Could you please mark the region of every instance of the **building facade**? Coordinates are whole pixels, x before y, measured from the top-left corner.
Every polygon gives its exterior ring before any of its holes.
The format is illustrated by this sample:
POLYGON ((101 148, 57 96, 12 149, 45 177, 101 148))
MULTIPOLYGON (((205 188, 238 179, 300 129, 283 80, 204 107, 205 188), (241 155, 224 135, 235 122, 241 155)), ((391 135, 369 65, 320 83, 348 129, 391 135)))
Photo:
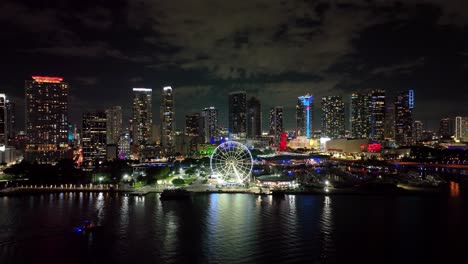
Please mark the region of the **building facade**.
POLYGON ((415 142, 419 142, 423 140, 423 122, 419 120, 415 120, 413 126, 413 137, 415 142))
POLYGON ((457 116, 455 119, 455 136, 456 140, 463 142, 468 142, 468 117, 457 116))
POLYGON ((6 104, 6 121, 7 139, 10 141, 14 140, 16 136, 16 106, 15 102, 12 101, 7 99, 6 104))
POLYGON ((62 77, 32 76, 32 80, 25 81, 25 107, 26 111, 25 115, 27 139, 25 158, 30 161, 35 160, 46 162, 51 162, 63 158, 68 148, 68 107, 69 85, 63 81, 62 77))
POLYGON ((6 95, 4 94, 0 94, 0 145, 1 149, 4 149, 8 144, 8 136, 7 117, 7 104, 6 95))
POLYGON ((370 134, 370 96, 367 94, 353 93, 351 97, 351 136, 354 138, 368 138, 370 134))
POLYGON ((321 102, 322 114, 322 136, 332 138, 340 138, 345 136, 345 106, 341 96, 327 96, 322 98, 321 102))
POLYGON ((122 110, 121 106, 114 106, 105 110, 107 122, 106 128, 107 126, 107 144, 117 144, 119 141, 123 130, 122 117, 122 110))
POLYGON ((251 97, 247 102, 247 138, 255 138, 261 136, 262 124, 261 116, 262 118, 261 105, 260 100, 254 97, 251 97))
POLYGON ((202 125, 203 131, 204 143, 208 143, 214 141, 218 138, 219 135, 218 130, 218 111, 219 110, 214 107, 210 107, 202 110, 202 125))
POLYGON ((106 113, 101 111, 95 112, 87 112, 83 113, 82 134, 82 144, 83 162, 83 166, 87 167, 91 167, 99 163, 107 160, 107 124, 106 113))
POLYGON ((372 140, 383 140, 385 131, 386 111, 386 99, 385 90, 372 90, 370 96, 370 126, 371 130, 370 132, 372 140))
POLYGON ((452 120, 449 118, 442 118, 439 123, 439 137, 445 139, 450 139, 453 135, 454 134, 452 120))
POLYGON ((196 137, 200 136, 202 130, 201 127, 202 122, 200 113, 190 113, 185 115, 185 135, 196 137))
POLYGON ((412 90, 404 92, 401 92, 396 96, 394 104, 395 112, 395 143, 398 145, 403 145, 410 146, 413 142, 413 120, 412 113, 414 106, 414 95, 412 90))
POLYGON ((175 132, 175 120, 174 99, 173 90, 171 86, 163 87, 162 95, 160 116, 161 124, 161 146, 164 153, 173 153, 174 149, 175 139, 174 140, 175 132))
POLYGON ((229 125, 229 132, 232 137, 242 138, 246 138, 247 126, 247 110, 246 91, 239 91, 237 92, 233 92, 229 94, 229 115, 228 119, 229 125))
POLYGON ((273 136, 276 142, 278 142, 281 134, 282 134, 284 130, 283 125, 283 107, 281 106, 275 106, 270 109, 269 120, 269 135, 273 136))
POLYGON ((312 138, 313 114, 313 96, 308 94, 303 96, 298 97, 298 101, 296 105, 296 136, 304 136, 308 138, 312 138))
POLYGON ((148 88, 133 88, 133 117, 131 121, 131 130, 132 140, 134 145, 145 145, 151 143, 152 139, 152 89, 148 88))

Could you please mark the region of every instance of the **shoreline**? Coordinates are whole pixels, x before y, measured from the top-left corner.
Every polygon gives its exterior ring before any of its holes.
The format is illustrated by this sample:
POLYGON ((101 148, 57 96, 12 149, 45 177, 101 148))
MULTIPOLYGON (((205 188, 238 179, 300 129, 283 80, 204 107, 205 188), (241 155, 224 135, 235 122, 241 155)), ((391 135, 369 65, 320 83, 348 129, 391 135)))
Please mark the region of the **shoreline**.
MULTIPOLYGON (((379 190, 371 189, 366 190, 352 189, 328 189, 328 191, 321 189, 292 190, 284 189, 272 190, 268 192, 257 192, 247 189, 243 190, 237 189, 225 189, 189 191, 194 194, 248 194, 264 196, 271 196, 278 197, 286 195, 324 195, 328 196, 337 195, 354 195, 365 196, 369 195, 376 196, 382 196, 427 195, 442 195, 447 193, 443 188, 419 188, 410 190, 399 187, 395 189, 383 189, 379 190)), ((22 196, 33 195, 51 194, 70 193, 95 193, 122 194, 132 196, 144 196, 150 193, 161 193, 164 189, 160 189, 128 190, 96 189, 48 189, 44 188, 32 189, 6 189, 0 190, 0 197, 22 196)))

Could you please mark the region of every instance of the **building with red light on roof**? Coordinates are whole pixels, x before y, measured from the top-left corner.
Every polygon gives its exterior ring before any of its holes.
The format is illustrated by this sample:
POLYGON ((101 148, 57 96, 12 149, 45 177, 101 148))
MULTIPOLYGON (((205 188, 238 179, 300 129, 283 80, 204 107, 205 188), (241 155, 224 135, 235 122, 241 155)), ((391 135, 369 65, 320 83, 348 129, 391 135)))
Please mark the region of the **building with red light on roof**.
POLYGON ((31 161, 37 160, 44 162, 52 162, 63 158, 68 148, 68 106, 69 84, 64 82, 62 77, 38 76, 32 76, 32 80, 26 80, 25 85, 26 132, 28 141, 27 139, 25 158, 31 161))

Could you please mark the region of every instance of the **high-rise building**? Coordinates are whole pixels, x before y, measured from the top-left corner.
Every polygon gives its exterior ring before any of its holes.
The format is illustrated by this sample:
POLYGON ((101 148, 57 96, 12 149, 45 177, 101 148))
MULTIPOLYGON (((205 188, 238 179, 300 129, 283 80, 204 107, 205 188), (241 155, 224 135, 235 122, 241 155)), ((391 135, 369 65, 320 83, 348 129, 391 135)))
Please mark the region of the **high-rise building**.
POLYGON ((462 117, 458 116, 457 118, 456 116, 456 139, 462 142, 468 142, 468 117, 462 117))
POLYGON ((6 120, 7 138, 8 140, 12 140, 15 138, 16 134, 16 106, 15 102, 12 101, 7 99, 6 104, 6 120))
POLYGON ((26 131, 28 139, 25 156, 26 160, 30 160, 53 161, 64 157, 65 152, 68 150, 68 103, 69 85, 60 77, 32 76, 32 80, 25 81, 25 91, 26 97, 25 104, 26 114, 25 119, 26 127, 26 131))
POLYGON ((419 142, 423 140, 423 125, 422 121, 418 120, 415 120, 413 126, 413 133, 414 141, 419 142))
POLYGON ((385 102, 386 98, 385 94, 385 90, 373 90, 370 95, 370 116, 371 138, 375 140, 384 140, 385 124, 386 111, 385 102))
POLYGON ((185 135, 198 137, 199 135, 200 137, 201 129, 201 122, 202 124, 200 113, 190 113, 185 115, 185 135))
POLYGON ((393 104, 388 104, 386 107, 385 119, 384 126, 384 138, 390 140, 394 140, 395 138, 395 105, 393 104))
POLYGON ((357 138, 368 138, 370 134, 370 106, 369 108, 370 102, 370 96, 367 94, 353 93, 351 97, 351 131, 352 137, 357 138))
POLYGON ((394 104, 395 110, 395 140, 396 144, 401 145, 411 145, 413 141, 413 122, 412 113, 414 105, 414 95, 413 90, 409 90, 411 91, 401 92, 396 96, 394 104))
POLYGON ((283 126, 283 107, 281 106, 275 106, 270 109, 270 117, 269 134, 274 137, 276 141, 278 141, 284 129, 283 126))
POLYGON ((95 165, 97 161, 98 162, 102 162, 106 160, 107 156, 106 150, 107 132, 106 125, 107 127, 106 113, 101 111, 96 112, 87 112, 83 113, 82 136, 83 165, 86 167, 95 165))
POLYGON ((229 94, 229 133, 235 137, 245 138, 247 129, 247 112, 246 91, 238 91, 237 92, 233 92, 229 94))
POLYGON ((453 136, 453 129, 452 120, 449 118, 444 118, 440 120, 439 127, 439 136, 440 138, 449 139, 453 136))
POLYGON ((202 110, 202 123, 204 142, 207 143, 214 141, 218 136, 218 110, 214 107, 210 107, 202 110))
POLYGON ((131 153, 131 145, 130 147, 131 142, 130 133, 127 131, 126 131, 121 134, 118 144, 118 151, 117 149, 118 155, 118 159, 122 160, 126 160, 130 159, 131 153))
POLYGON ((313 110, 313 96, 308 94, 303 96, 298 97, 298 101, 296 107, 296 136, 305 136, 308 138, 312 138, 313 110))
POLYGON ((251 97, 247 102, 247 137, 249 138, 253 138, 261 136, 262 125, 261 122, 261 105, 260 100, 254 97, 251 97))
POLYGON ((341 96, 327 96, 322 98, 321 102, 322 112, 322 136, 333 138, 340 138, 345 136, 345 106, 341 96))
POLYGON ((4 148, 8 143, 8 138, 7 115, 7 111, 6 98, 5 94, 0 94, 0 147, 4 148))
POLYGON ((116 144, 119 142, 122 132, 123 128, 122 119, 122 110, 121 106, 114 106, 105 110, 107 122, 106 129, 107 127, 107 144, 116 144))
POLYGON ((174 151, 175 121, 174 98, 172 87, 167 86, 163 88, 161 106, 160 118, 161 122, 161 145, 164 153, 171 153, 174 151))
POLYGON ((152 89, 146 88, 133 88, 133 117, 131 121, 131 129, 133 144, 138 145, 143 145, 148 144, 152 142, 152 135, 151 131, 152 127, 152 89))

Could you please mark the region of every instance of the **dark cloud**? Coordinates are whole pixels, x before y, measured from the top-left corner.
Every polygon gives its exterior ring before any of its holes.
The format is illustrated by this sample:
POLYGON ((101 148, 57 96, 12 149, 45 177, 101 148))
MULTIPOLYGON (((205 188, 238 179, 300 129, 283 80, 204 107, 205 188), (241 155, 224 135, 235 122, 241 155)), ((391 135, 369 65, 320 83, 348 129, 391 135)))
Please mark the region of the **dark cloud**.
POLYGON ((75 122, 79 122, 80 110, 121 104, 129 115, 131 100, 131 86, 152 87, 155 92, 154 111, 159 111, 159 89, 166 84, 175 88, 178 126, 182 127, 185 111, 196 111, 211 105, 219 107, 221 111, 221 121, 226 125, 227 111, 227 94, 234 90, 244 90, 262 99, 265 117, 270 106, 281 105, 285 107, 285 122, 287 127, 293 127, 293 107, 299 94, 312 93, 318 98, 323 95, 340 94, 347 98, 352 91, 379 88, 388 89, 390 94, 398 90, 414 88, 417 96, 417 119, 436 120, 442 116, 458 114, 468 115, 465 108, 459 106, 468 103, 468 94, 461 89, 467 85, 468 45, 468 2, 463 0, 407 0, 403 1, 381 0, 288 1, 280 0, 225 1, 211 0, 121 0, 111 1, 20 1, 4 0, 0 5, 0 21, 4 27, 1 45, 2 64, 0 69, 5 75, 0 86, 7 93, 21 99, 23 82, 32 74, 62 75, 72 84, 73 107, 75 122), (433 113, 433 103, 440 105, 438 113, 433 113))

